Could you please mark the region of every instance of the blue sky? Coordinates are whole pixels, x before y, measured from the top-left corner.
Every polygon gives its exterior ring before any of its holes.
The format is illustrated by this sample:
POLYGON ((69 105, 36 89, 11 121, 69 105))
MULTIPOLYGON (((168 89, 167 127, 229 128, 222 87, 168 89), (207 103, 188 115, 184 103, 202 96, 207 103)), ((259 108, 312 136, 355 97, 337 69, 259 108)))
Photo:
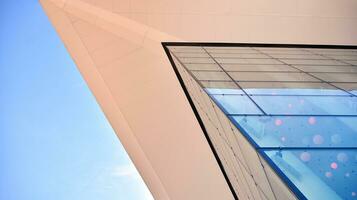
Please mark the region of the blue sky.
POLYGON ((37 0, 0 0, 0 7, 0 176, 0 199, 13 200, 59 200, 84 199, 88 200, 133 199, 152 199, 151 195, 129 158, 85 83, 58 36, 54 30, 37 0))

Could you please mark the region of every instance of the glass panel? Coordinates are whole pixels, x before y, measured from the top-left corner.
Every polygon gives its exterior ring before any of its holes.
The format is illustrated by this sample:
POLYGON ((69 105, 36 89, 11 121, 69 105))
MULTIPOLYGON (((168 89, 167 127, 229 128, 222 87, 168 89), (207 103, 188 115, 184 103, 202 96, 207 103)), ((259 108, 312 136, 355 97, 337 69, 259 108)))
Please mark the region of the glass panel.
POLYGON ((281 59, 284 63, 296 65, 346 65, 346 64, 339 61, 333 60, 324 60, 306 59, 281 59))
POLYGON ((235 116, 233 118, 241 130, 247 134, 261 147, 357 147, 357 117, 309 116, 235 116))
POLYGON ((325 83, 303 82, 239 82, 239 85, 244 89, 247 94, 260 95, 349 95, 349 94, 330 85, 325 83))
POLYGON ((195 57, 197 58, 198 57, 208 58, 210 56, 207 53, 203 52, 190 52, 192 53, 188 52, 187 53, 185 52, 178 52, 173 54, 175 55, 179 58, 195 57))
POLYGON ((295 48, 255 48, 258 50, 264 53, 271 54, 308 54, 310 53, 303 50, 295 48))
POLYGON ((210 95, 214 100, 226 114, 262 114, 258 108, 256 106, 247 96, 241 95, 210 95))
POLYGON ((196 64, 186 64, 184 65, 187 69, 192 70, 215 70, 220 71, 221 69, 216 63, 208 64, 198 64, 194 63, 196 64))
POLYGON ((222 81, 201 81, 201 83, 209 95, 210 94, 244 94, 244 93, 234 82, 230 81, 220 82, 222 81))
POLYGON ((247 53, 243 54, 239 53, 211 53, 211 57, 212 56, 216 58, 264 58, 269 59, 270 57, 263 54, 259 54, 247 53))
POLYGON ((178 47, 172 47, 168 48, 170 49, 170 51, 177 53, 177 52, 190 53, 205 53, 205 51, 200 47, 180 47, 176 46, 178 47))
POLYGON ((342 60, 357 60, 357 54, 353 55, 329 55, 328 57, 335 59, 342 60))
POLYGON ((306 115, 357 115, 357 97, 337 96, 252 96, 252 99, 265 111, 269 114, 283 114, 306 115))
POLYGON ((206 50, 210 53, 258 53, 258 52, 250 48, 236 48, 232 47, 231 49, 231 47, 227 48, 217 47, 205 47, 206 50))
POLYGON ((339 150, 333 149, 331 150, 287 150, 275 151, 277 150, 264 151, 275 165, 277 165, 284 175, 288 177, 292 182, 304 195, 308 199, 339 200, 352 200, 357 198, 357 150, 339 150))
POLYGON ((305 72, 357 72, 357 67, 351 66, 313 66, 297 65, 295 67, 305 72))
POLYGON ((210 58, 180 58, 180 61, 183 63, 215 63, 214 60, 213 60, 210 58))
POLYGON ((257 59, 251 58, 253 59, 235 58, 216 58, 216 61, 219 63, 228 63, 245 64, 283 64, 283 63, 277 60, 273 59, 257 59))
POLYGON ((310 51, 315 54, 326 55, 324 56, 330 57, 332 55, 357 55, 357 52, 355 50, 351 49, 347 50, 349 49, 307 49, 310 51))
POLYGON ((355 60, 347 60, 343 62, 347 63, 352 64, 352 65, 357 66, 357 61, 355 60))
POLYGON ((281 65, 283 64, 277 65, 258 65, 244 64, 221 64, 222 67, 227 71, 258 71, 262 72, 267 71, 275 71, 279 72, 284 71, 299 71, 287 65, 281 65))
POLYGON ((192 71, 192 72, 197 79, 200 80, 215 80, 219 81, 229 80, 231 79, 223 72, 219 72, 213 71, 215 72, 209 71, 192 71))
POLYGON ((237 81, 308 81, 312 82, 314 81, 319 82, 319 80, 315 79, 315 78, 304 73, 294 73, 270 72, 229 72, 233 79, 237 81))
POLYGON ((332 83, 332 84, 345 90, 355 95, 357 95, 357 83, 332 83))
POLYGON ((269 55, 275 58, 288 59, 321 59, 319 60, 329 59, 327 58, 319 55, 309 54, 278 54, 270 53, 269 55))
POLYGON ((357 82, 357 73, 315 73, 311 74, 325 81, 330 82, 357 82))

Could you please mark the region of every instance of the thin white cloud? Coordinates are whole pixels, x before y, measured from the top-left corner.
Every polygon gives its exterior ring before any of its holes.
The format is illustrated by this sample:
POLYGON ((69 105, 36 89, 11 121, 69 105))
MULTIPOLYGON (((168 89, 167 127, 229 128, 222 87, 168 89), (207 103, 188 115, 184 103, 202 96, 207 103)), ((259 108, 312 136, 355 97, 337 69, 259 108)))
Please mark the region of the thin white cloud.
MULTIPOLYGON (((140 186, 144 186, 144 182, 142 180, 140 175, 137 170, 133 164, 134 163, 127 163, 127 164, 115 166, 112 170, 112 175, 115 177, 120 178, 124 178, 134 180, 138 183, 141 182, 140 186)), ((154 200, 154 199, 147 187, 138 187, 137 189, 140 194, 141 192, 142 198, 140 199, 145 200, 154 200)))
POLYGON ((116 177, 126 177, 134 179, 139 179, 141 178, 135 167, 132 163, 127 163, 129 164, 121 165, 117 166, 113 168, 113 170, 112 175, 116 177))

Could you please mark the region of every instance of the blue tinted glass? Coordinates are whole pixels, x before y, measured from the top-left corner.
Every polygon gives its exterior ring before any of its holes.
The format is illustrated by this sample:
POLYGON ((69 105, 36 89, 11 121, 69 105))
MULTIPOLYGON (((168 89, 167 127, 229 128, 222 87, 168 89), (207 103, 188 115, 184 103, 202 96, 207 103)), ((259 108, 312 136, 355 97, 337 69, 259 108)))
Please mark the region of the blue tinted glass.
POLYGON ((357 147, 357 117, 329 117, 307 116, 308 117, 300 116, 273 116, 235 116, 233 118, 244 131, 261 147, 357 147))
POLYGON ((357 150, 284 150, 278 151, 272 150, 264 151, 269 157, 279 168, 293 183, 304 195, 307 199, 328 200, 335 200, 339 199, 350 200, 357 199, 357 150))
MULTIPOLYGON (((330 83, 342 89, 351 93, 355 95, 357 95, 357 83, 330 83)), ((357 67, 354 68, 357 70, 357 67)))
POLYGON ((357 115, 357 97, 337 96, 252 96, 252 98, 266 113, 271 114, 293 114, 326 115, 357 115))
POLYGON ((208 94, 244 94, 244 93, 238 86, 235 82, 231 81, 201 81, 201 84, 208 94))
POLYGON ((348 93, 333 86, 329 84, 320 82, 239 82, 239 84, 248 94, 257 95, 349 95, 348 93))
POLYGON ((349 95, 349 94, 341 90, 333 89, 305 89, 285 88, 251 88, 249 89, 245 89, 245 90, 248 94, 263 95, 349 95))
POLYGON ((220 107, 224 109, 225 113, 230 114, 262 114, 258 108, 256 106, 247 96, 241 95, 211 95, 211 96, 220 107))
POLYGON ((244 94, 244 92, 240 89, 230 89, 214 88, 205 88, 206 92, 209 94, 244 94))

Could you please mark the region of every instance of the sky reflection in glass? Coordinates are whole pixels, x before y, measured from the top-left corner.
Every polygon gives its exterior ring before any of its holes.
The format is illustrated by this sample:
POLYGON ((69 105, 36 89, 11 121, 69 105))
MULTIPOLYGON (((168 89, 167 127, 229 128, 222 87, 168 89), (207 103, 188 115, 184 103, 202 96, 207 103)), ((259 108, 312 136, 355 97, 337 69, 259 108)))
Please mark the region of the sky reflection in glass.
POLYGON ((357 117, 337 117, 315 116, 233 116, 234 121, 238 123, 242 130, 249 134, 260 147, 357 147, 357 117))
POLYGON ((356 199, 357 187, 357 150, 311 150, 308 149, 304 150, 283 150, 279 151, 273 150, 264 151, 280 169, 300 190, 309 199, 342 200, 356 199))
POLYGON ((305 115, 357 115, 357 97, 326 96, 268 96, 255 96, 251 98, 268 114, 282 114, 305 115))
POLYGON ((262 114, 259 110, 257 106, 255 106, 253 102, 246 96, 242 95, 211 95, 211 96, 214 100, 220 104, 221 108, 225 110, 227 112, 225 113, 234 114, 262 114))

